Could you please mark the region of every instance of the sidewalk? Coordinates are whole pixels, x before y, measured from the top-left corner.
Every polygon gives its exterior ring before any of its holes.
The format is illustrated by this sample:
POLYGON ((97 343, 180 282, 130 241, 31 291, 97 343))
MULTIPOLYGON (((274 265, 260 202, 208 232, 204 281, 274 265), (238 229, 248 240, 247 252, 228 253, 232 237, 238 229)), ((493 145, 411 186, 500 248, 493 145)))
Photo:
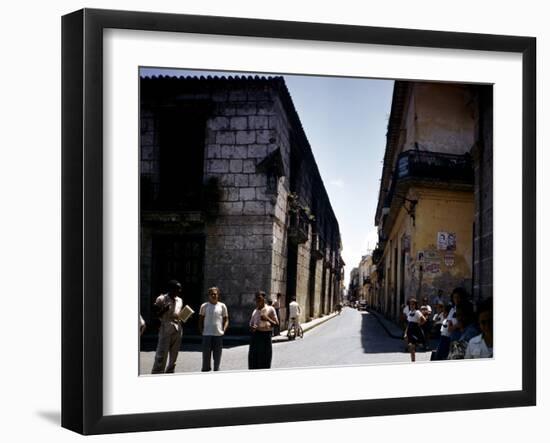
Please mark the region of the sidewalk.
MULTIPOLYGON (((338 315, 337 313, 332 313, 322 317, 311 320, 311 321, 300 324, 302 328, 304 333, 324 323, 329 320, 338 315)), ((279 336, 273 336, 272 341, 273 343, 284 342, 288 341, 287 334, 288 330, 283 330, 279 336)))
MULTIPOLYGON (((232 335, 224 335, 224 345, 235 346, 250 344, 250 334, 238 335, 232 335)), ((141 337, 140 351, 155 351, 158 339, 157 335, 152 334, 141 337)), ((329 320, 338 314, 336 313, 332 313, 301 324, 304 333, 329 320)), ((182 344, 200 344, 202 341, 202 336, 197 334, 184 334, 182 344)), ((284 342, 288 342, 287 334, 287 330, 283 330, 279 336, 272 336, 272 343, 284 342)))

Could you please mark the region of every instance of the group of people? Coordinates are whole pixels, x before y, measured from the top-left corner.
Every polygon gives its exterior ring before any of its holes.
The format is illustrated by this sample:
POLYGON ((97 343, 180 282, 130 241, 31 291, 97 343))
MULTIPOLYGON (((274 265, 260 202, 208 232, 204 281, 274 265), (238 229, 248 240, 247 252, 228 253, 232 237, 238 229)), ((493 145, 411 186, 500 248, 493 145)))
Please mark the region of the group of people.
MULTIPOLYGON (((175 280, 168 282, 167 293, 158 296, 154 303, 156 314, 160 321, 158 340, 153 367, 152 374, 171 373, 175 371, 176 362, 181 344, 183 329, 181 314, 184 308, 182 284, 175 280)), ((272 335, 280 335, 280 304, 281 294, 277 294, 277 300, 273 303, 262 290, 255 293, 255 308, 252 313, 249 323, 251 335, 248 357, 248 369, 270 369, 272 360, 272 335)), ((202 304, 199 311, 198 329, 202 336, 202 371, 220 371, 224 335, 229 325, 229 318, 227 306, 220 301, 220 290, 216 287, 212 287, 207 290, 208 301, 202 304)), ((301 308, 293 297, 289 305, 289 325, 299 326, 299 320, 301 308)), ((145 331, 145 323, 140 315, 140 335, 145 331)))
POLYGON ((458 287, 451 292, 451 303, 447 304, 443 302, 441 290, 436 303, 436 310, 434 314, 426 296, 424 297, 420 306, 415 298, 411 298, 403 309, 403 319, 405 326, 404 338, 407 344, 407 348, 413 362, 416 360, 416 352, 417 346, 422 346, 426 350, 430 350, 429 343, 430 339, 438 339, 438 344, 436 349, 432 351, 431 360, 439 360, 473 358, 491 358, 493 354, 493 304, 492 297, 485 300, 478 304, 476 313, 465 288, 458 287))

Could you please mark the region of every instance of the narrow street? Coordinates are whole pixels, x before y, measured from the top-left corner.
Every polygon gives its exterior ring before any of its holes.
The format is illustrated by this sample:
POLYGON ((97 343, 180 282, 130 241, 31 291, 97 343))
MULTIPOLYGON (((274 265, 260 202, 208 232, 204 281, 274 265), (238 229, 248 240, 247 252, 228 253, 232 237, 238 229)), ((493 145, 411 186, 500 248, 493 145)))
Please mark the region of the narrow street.
MULTIPOLYGON (((389 336, 374 316, 366 312, 345 307, 341 314, 305 333, 304 338, 289 342, 274 343, 272 368, 290 368, 376 364, 401 362, 410 363, 410 355, 404 351, 404 342, 389 336)), ((247 370, 248 343, 224 348, 222 358, 221 370, 247 370)), ((201 353, 200 344, 184 344, 178 358, 176 372, 198 372, 201 367, 201 353)), ((140 374, 149 374, 154 360, 154 352, 140 352, 140 374)), ((429 360, 430 352, 417 352, 417 361, 429 360)))

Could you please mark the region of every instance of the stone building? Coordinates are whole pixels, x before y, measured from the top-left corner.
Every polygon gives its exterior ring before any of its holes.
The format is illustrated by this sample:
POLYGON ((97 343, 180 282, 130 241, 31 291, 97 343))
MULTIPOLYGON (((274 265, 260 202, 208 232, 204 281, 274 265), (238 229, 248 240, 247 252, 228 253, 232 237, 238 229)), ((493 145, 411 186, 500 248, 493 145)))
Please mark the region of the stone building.
POLYGON ((488 169, 491 162, 492 143, 491 116, 489 106, 491 86, 396 81, 394 90, 381 183, 375 221, 379 231, 379 243, 373 254, 378 282, 378 298, 383 312, 390 317, 397 318, 403 305, 409 297, 421 298, 426 296, 433 301, 441 292, 448 297, 454 287, 462 286, 471 292, 483 285, 488 289, 491 279, 488 268, 492 262, 492 231, 492 209, 487 204, 492 201, 492 184, 488 169), (480 274, 475 270, 480 268, 484 269, 480 274))
POLYGON ((196 311, 206 299, 206 288, 218 285, 230 314, 230 328, 235 331, 247 329, 256 290, 263 290, 274 299, 279 292, 283 298, 283 315, 291 297, 295 296, 303 308, 302 321, 329 313, 339 297, 342 279, 341 240, 338 225, 311 149, 284 81, 282 77, 142 77, 140 85, 141 113, 141 263, 141 310, 145 318, 151 318, 152 299, 163 290, 167 281, 175 277, 184 285, 185 301, 196 311))

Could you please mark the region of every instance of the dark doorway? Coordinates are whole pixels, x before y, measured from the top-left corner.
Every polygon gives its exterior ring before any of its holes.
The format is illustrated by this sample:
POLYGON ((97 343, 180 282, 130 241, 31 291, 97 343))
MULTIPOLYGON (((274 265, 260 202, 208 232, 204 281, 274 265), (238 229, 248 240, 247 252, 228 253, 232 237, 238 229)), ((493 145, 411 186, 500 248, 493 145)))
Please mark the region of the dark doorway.
POLYGON ((392 315, 395 319, 398 315, 398 312, 396 304, 398 299, 398 277, 397 279, 398 273, 398 250, 395 246, 393 257, 393 280, 394 284, 393 288, 394 290, 393 292, 392 315))
POLYGON ((297 269, 298 245, 292 241, 288 243, 287 262, 286 289, 285 306, 288 314, 288 307, 293 297, 296 297, 297 273, 297 269))
POLYGON ((155 297, 166 291, 166 285, 169 280, 174 279, 178 280, 183 286, 183 302, 191 307, 196 313, 185 325, 184 330, 192 334, 198 333, 197 329, 198 321, 198 311, 203 300, 202 296, 204 248, 204 237, 200 235, 184 235, 180 236, 170 235, 158 235, 153 238, 153 271, 152 286, 155 297))
POLYGON ((159 130, 160 152, 159 158, 160 164, 160 180, 159 195, 157 205, 158 209, 183 210, 200 210, 202 197, 204 158, 204 146, 206 121, 203 114, 194 112, 187 108, 175 107, 163 110, 160 114, 159 130))
POLYGON ((308 294, 308 303, 307 318, 315 318, 314 307, 315 296, 316 284, 316 271, 317 259, 312 253, 310 257, 309 271, 308 294))
POLYGON ((327 268, 325 263, 323 261, 322 282, 321 286, 320 309, 320 314, 325 314, 326 312, 325 306, 326 302, 326 276, 327 268))

